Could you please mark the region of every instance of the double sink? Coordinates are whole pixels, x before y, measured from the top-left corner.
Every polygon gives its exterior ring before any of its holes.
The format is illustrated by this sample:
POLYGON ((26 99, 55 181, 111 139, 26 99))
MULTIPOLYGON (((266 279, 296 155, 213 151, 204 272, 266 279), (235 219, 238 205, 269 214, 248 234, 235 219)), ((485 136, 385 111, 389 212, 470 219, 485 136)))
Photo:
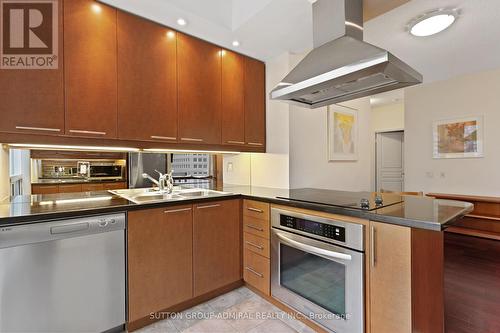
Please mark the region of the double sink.
POLYGON ((213 198, 231 195, 233 193, 204 189, 194 188, 184 189, 175 187, 172 193, 168 193, 160 191, 156 188, 149 188, 147 189, 133 189, 113 190, 109 190, 109 192, 128 200, 137 204, 151 203, 158 202, 179 201, 191 199, 213 198))

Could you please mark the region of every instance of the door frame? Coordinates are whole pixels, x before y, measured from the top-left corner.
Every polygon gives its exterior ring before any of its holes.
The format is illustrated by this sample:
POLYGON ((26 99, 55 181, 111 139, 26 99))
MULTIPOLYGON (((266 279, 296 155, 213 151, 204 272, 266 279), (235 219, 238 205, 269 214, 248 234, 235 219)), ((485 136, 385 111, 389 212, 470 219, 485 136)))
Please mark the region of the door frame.
POLYGON ((377 185, 378 181, 378 170, 377 165, 378 167, 377 150, 377 135, 380 134, 388 133, 401 132, 403 133, 403 150, 402 154, 403 172, 403 190, 404 192, 405 184, 405 142, 404 138, 405 130, 404 128, 393 128, 395 129, 376 130, 374 133, 374 160, 373 158, 374 163, 373 167, 374 173, 374 178, 373 176, 374 184, 374 192, 378 191, 377 185))

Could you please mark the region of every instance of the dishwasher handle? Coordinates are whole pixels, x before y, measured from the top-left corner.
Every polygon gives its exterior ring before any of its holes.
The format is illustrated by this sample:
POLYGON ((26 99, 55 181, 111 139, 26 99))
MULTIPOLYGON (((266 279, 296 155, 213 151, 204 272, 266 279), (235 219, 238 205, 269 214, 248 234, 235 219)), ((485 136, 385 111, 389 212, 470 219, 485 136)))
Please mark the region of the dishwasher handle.
POLYGON ((67 224, 58 226, 54 226, 50 228, 50 232, 52 235, 63 234, 75 233, 85 231, 89 229, 91 225, 87 222, 82 222, 84 223, 67 224))
POLYGON ((22 225, 0 226, 0 249, 59 240, 76 237, 80 237, 114 231, 125 230, 126 226, 126 213, 115 213, 113 214, 89 216, 60 220, 41 221, 22 225))

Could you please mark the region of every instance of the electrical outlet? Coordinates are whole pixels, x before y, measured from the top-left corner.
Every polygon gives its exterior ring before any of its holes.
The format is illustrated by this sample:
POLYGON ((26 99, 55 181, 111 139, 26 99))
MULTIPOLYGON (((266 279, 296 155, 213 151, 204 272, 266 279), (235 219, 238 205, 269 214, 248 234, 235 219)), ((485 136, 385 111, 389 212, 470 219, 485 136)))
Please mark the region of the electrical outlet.
POLYGON ((230 161, 227 165, 227 172, 233 172, 234 166, 233 168, 233 163, 231 162, 230 161))

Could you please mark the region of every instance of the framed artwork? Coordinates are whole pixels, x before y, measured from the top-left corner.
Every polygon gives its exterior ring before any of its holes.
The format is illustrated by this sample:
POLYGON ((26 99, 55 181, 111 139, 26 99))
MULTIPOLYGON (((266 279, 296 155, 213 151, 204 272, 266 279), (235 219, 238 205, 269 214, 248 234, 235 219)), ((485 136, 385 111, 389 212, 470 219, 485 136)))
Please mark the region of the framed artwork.
POLYGON ((472 158, 483 157, 483 118, 479 116, 453 119, 436 121, 433 125, 433 157, 437 159, 444 158, 472 158))
POLYGON ((328 108, 328 157, 329 161, 354 161, 358 159, 358 119, 356 110, 335 105, 333 105, 328 108))

